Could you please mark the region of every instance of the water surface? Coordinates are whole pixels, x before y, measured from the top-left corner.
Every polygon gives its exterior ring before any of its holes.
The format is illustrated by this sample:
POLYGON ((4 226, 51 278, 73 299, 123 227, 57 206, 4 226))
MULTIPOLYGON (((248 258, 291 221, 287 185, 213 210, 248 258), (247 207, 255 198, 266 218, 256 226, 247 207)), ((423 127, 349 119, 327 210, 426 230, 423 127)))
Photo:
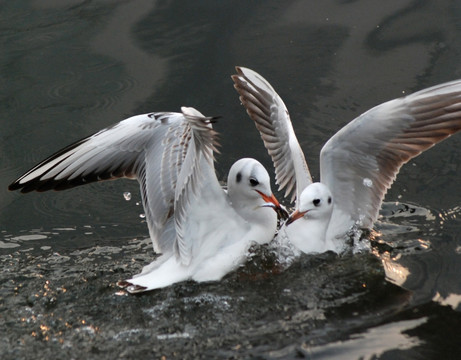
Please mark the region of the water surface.
POLYGON ((139 296, 129 296, 115 286, 117 281, 135 274, 154 257, 144 220, 137 183, 129 180, 89 185, 67 191, 23 195, 6 191, 8 184, 42 159, 70 143, 132 115, 152 111, 178 111, 182 105, 195 107, 205 114, 222 116, 216 128, 221 134, 222 149, 216 167, 220 179, 225 179, 230 165, 243 155, 258 158, 269 170, 272 166, 257 132, 240 105, 230 79, 235 65, 248 66, 264 75, 284 99, 314 177, 318 178, 318 155, 324 142, 346 123, 376 104, 435 84, 461 77, 460 54, 461 8, 457 1, 267 1, 263 2, 109 1, 41 1, 5 1, 0 8, 0 120, 1 124, 0 193, 0 310, 1 358, 72 358, 248 358, 382 359, 457 358, 461 350, 461 263, 460 180, 461 135, 454 136, 406 165, 387 196, 380 220, 371 236, 372 250, 338 257, 332 254, 304 255, 286 269, 276 266, 270 249, 256 250, 248 264, 218 283, 202 284, 187 282, 139 296), (131 200, 124 200, 124 192, 131 192, 131 200))

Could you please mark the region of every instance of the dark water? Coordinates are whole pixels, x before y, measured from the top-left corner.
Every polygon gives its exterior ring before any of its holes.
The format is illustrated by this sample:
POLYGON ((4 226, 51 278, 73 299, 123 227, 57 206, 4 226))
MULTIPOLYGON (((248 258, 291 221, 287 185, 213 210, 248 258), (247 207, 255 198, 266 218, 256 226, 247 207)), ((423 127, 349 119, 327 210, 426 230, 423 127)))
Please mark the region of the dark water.
POLYGON ((284 271, 273 266, 270 253, 257 253, 246 266, 215 284, 182 283, 140 296, 130 296, 116 288, 116 282, 138 272, 153 257, 136 182, 122 181, 90 185, 64 192, 21 195, 6 191, 7 185, 34 164, 64 146, 128 116, 149 111, 177 111, 183 105, 195 107, 205 114, 223 116, 216 128, 222 135, 222 146, 216 169, 223 180, 230 165, 241 156, 256 157, 272 168, 255 128, 239 103, 230 78, 236 64, 249 67, 263 74, 277 90, 287 105, 313 174, 318 174, 318 155, 323 143, 343 125, 372 106, 412 91, 461 77, 461 5, 456 1, 201 1, 36 1, 0 1, 0 149, 0 359, 42 358, 254 358, 277 359, 304 358, 327 359, 458 359, 461 352, 461 191, 461 136, 452 137, 405 166, 386 199, 371 251, 353 255, 305 255, 284 271), (133 194, 129 202, 123 198, 124 191, 133 194))

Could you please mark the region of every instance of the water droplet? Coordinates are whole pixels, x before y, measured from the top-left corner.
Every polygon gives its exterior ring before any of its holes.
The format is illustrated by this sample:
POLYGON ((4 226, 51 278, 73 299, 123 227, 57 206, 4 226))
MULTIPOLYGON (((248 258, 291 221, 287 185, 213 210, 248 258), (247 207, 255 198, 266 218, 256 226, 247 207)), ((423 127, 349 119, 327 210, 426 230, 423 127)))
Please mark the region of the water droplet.
POLYGON ((140 214, 139 217, 143 219, 146 217, 145 214, 140 214))
POLYGON ((129 192, 124 192, 123 195, 126 201, 130 201, 131 199, 131 193, 129 192))
POLYGON ((363 181, 363 185, 367 187, 372 187, 373 183, 371 179, 367 178, 364 178, 363 181))

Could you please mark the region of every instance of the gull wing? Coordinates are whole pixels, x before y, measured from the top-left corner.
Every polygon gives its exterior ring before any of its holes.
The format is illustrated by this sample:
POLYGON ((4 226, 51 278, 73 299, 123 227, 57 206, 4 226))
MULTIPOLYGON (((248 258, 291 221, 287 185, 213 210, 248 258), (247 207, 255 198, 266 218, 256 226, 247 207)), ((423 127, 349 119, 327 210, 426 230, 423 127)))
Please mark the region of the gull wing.
POLYGON ((175 250, 184 265, 189 265, 198 247, 200 247, 201 239, 197 239, 198 232, 190 227, 191 213, 195 212, 206 213, 208 209, 206 205, 201 202, 205 191, 213 194, 213 201, 218 202, 225 202, 224 193, 220 186, 215 174, 214 167, 214 151, 217 151, 217 134, 213 129, 211 124, 215 118, 206 117, 196 110, 192 108, 187 108, 183 107, 182 110, 190 129, 189 145, 178 178, 175 193, 175 199, 174 203, 176 238, 175 245, 175 250))
POLYGON ((427 149, 455 133, 461 130, 461 79, 429 88, 404 97, 387 102, 373 108, 352 121, 335 134, 323 147, 320 155, 321 181, 329 187, 334 197, 335 205, 330 225, 338 229, 332 231, 338 233, 348 229, 354 222, 362 227, 370 228, 376 220, 384 197, 397 175, 401 166, 427 149))
POLYGON ((62 190, 97 181, 121 178, 137 179, 140 184, 142 198, 150 234, 156 251, 167 252, 173 249, 175 236, 173 216, 174 212, 175 192, 180 171, 188 150, 191 128, 183 113, 150 113, 129 118, 70 145, 41 162, 16 180, 9 186, 9 190, 20 190, 24 193, 32 191, 62 190))
POLYGON ((268 82, 259 74, 249 69, 241 67, 236 67, 237 75, 233 75, 234 87, 240 95, 240 99, 251 119, 253 119, 267 150, 273 161, 276 175, 276 182, 279 186, 279 190, 285 189, 285 197, 290 197, 291 202, 300 196, 303 189, 313 182, 303 153, 293 129, 288 110, 280 97, 268 82))

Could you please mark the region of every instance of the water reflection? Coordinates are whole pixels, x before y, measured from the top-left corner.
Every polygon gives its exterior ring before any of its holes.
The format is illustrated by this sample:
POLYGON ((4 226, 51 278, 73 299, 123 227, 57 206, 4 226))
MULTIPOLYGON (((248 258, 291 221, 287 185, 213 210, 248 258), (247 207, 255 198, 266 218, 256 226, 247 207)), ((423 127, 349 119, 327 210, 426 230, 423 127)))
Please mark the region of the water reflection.
MULTIPOLYGON (((410 273, 409 269, 403 266, 396 261, 390 258, 390 254, 387 252, 379 255, 382 261, 387 280, 397 285, 402 287, 406 281, 410 273)), ((395 257, 399 259, 399 256, 395 257)))
POLYGON ((445 297, 441 296, 439 292, 437 292, 434 297, 433 300, 441 304, 442 305, 450 306, 455 310, 461 310, 461 295, 459 292, 458 294, 452 293, 445 297))
POLYGON ((334 342, 325 346, 309 348, 304 349, 307 355, 316 359, 344 359, 345 353, 349 359, 373 359, 381 357, 386 352, 394 349, 407 350, 416 347, 423 342, 416 336, 410 336, 404 333, 409 330, 414 329, 427 322, 427 316, 419 319, 396 322, 368 329, 363 333, 354 334, 350 339, 344 341, 334 342))
POLYGON ((117 120, 123 118, 122 114, 133 114, 137 106, 154 94, 164 80, 164 76, 167 71, 167 59, 163 58, 157 53, 153 53, 142 48, 133 37, 132 28, 142 20, 155 9, 158 3, 151 1, 136 0, 117 5, 112 13, 110 19, 103 30, 92 39, 91 46, 92 50, 104 56, 113 59, 119 63, 123 64, 126 77, 123 81, 118 81, 115 87, 111 84, 107 84, 112 91, 103 91, 103 93, 112 94, 106 99, 98 97, 100 104, 96 104, 94 109, 90 109, 90 114, 96 111, 103 111, 117 120))
POLYGON ((442 240, 444 232, 458 219, 460 208, 457 206, 452 209, 442 211, 430 210, 410 204, 393 204, 387 203, 384 207, 382 221, 380 225, 381 231, 376 237, 373 252, 381 261, 388 281, 416 293, 414 299, 416 303, 433 300, 443 305, 449 305, 455 310, 459 310, 460 303, 461 283, 454 281, 441 281, 441 279, 449 279, 461 271, 461 258, 457 252, 457 246, 449 245, 442 240), (429 256, 433 261, 428 268, 426 260, 429 256))

